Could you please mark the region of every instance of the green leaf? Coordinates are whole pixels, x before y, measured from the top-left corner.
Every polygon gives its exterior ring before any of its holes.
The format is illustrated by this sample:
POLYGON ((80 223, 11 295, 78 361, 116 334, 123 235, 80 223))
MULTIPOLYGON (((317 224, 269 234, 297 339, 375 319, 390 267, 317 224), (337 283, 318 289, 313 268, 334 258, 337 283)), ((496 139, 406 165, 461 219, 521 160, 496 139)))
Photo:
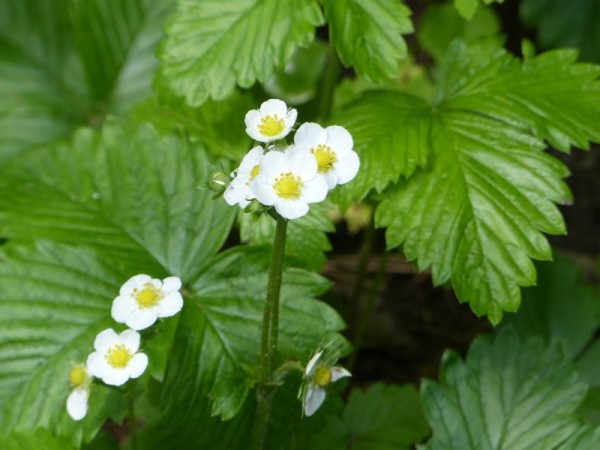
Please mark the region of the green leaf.
POLYGON ((2 99, 0 106, 0 161, 27 148, 44 144, 67 135, 80 125, 100 123, 108 113, 119 113, 130 107, 132 103, 149 94, 151 78, 155 64, 154 47, 161 34, 161 19, 172 0, 92 0, 86 1, 64 0, 24 0, 16 2, 4 0, 0 2, 0 95, 2 99))
POLYGON ((311 449, 345 449, 350 447, 355 450, 407 450, 414 444, 419 442, 429 434, 429 429, 422 414, 419 395, 416 389, 410 385, 399 386, 376 383, 371 386, 365 391, 354 389, 350 395, 348 402, 340 417, 327 417, 327 426, 313 438, 311 449))
MULTIPOLYGON (((74 442, 87 441, 96 433, 108 416, 111 403, 119 409, 118 393, 102 386, 92 386, 89 411, 82 423, 75 422, 67 414, 65 404, 70 388, 67 375, 73 366, 84 361, 92 348, 95 335, 100 331, 114 325, 110 316, 110 306, 120 286, 132 273, 100 259, 91 251, 42 241, 34 246, 4 245, 0 254, 0 285, 2 293, 0 303, 0 406, 0 425, 3 431, 30 430, 40 427, 51 429, 59 435, 68 436, 74 442)), ((39 448, 32 444, 29 448, 39 448)))
MULTIPOLYGON (((401 245, 409 260, 416 260, 420 271, 431 267, 434 283, 441 284, 450 279, 460 301, 469 302, 476 315, 486 314, 494 324, 501 320, 503 311, 515 311, 520 305, 520 287, 535 284, 535 270, 530 259, 551 259, 550 249, 542 233, 560 234, 565 232, 563 220, 554 203, 570 203, 571 195, 562 179, 568 175, 568 169, 555 159, 542 152, 544 145, 542 138, 566 151, 571 144, 587 149, 590 141, 600 141, 600 84, 597 80, 600 67, 584 64, 573 64, 573 53, 563 51, 546 53, 522 63, 493 44, 468 47, 458 41, 449 49, 437 86, 436 102, 429 119, 421 107, 415 108, 401 95, 389 93, 387 103, 398 102, 398 108, 384 110, 387 117, 412 117, 421 129, 429 129, 422 153, 429 157, 429 166, 386 191, 376 213, 376 226, 388 228, 386 236, 389 248, 401 245)), ((367 105, 373 113, 362 126, 366 129, 386 119, 375 112, 382 102, 382 94, 366 94, 359 104, 367 105)), ((375 145, 365 150, 359 134, 356 146, 367 173, 375 163, 375 145)), ((400 141, 394 149, 396 155, 406 154, 416 148, 400 141)), ((378 179, 369 183, 379 190, 386 174, 383 166, 378 179)), ((389 130, 398 130, 400 121, 390 121, 389 130)), ((391 155, 384 161, 391 167, 394 161, 391 155)))
POLYGON ((251 140, 244 130, 243 119, 245 114, 256 106, 254 99, 249 95, 235 91, 232 95, 222 101, 207 101, 198 108, 188 107, 182 99, 173 99, 165 100, 153 97, 134 107, 130 116, 132 121, 139 123, 151 123, 160 134, 179 134, 188 138, 191 142, 198 143, 211 155, 236 160, 241 160, 251 145, 251 140))
POLYGON ((554 448, 579 430, 580 422, 574 412, 585 396, 586 385, 580 382, 576 373, 556 346, 546 346, 538 337, 522 341, 511 327, 503 328, 494 338, 478 338, 472 344, 465 362, 455 353, 446 353, 443 359, 439 385, 429 380, 422 383, 422 396, 425 415, 433 430, 433 436, 424 448, 433 449, 457 448, 462 450, 497 449, 504 448, 529 450, 554 448))
POLYGON ((177 95, 185 97, 188 104, 198 106, 209 97, 218 100, 227 97, 237 84, 245 89, 251 86, 257 81, 264 82, 273 74, 275 68, 283 68, 297 46, 306 46, 313 40, 315 27, 323 24, 319 7, 315 0, 235 0, 226 2, 215 0, 179 0, 176 14, 171 17, 166 26, 167 37, 160 48, 159 55, 162 63, 158 77, 159 85, 166 87, 177 95))
POLYGON ((211 416, 221 415, 222 420, 227 420, 236 416, 244 404, 249 391, 254 386, 254 381, 250 378, 241 370, 223 375, 218 379, 208 395, 213 402, 211 416))
POLYGON ((29 431, 26 433, 15 433, 7 435, 0 435, 0 447, 4 450, 76 450, 77 447, 71 443, 66 439, 57 437, 45 430, 41 429, 33 431, 29 431))
POLYGON ((367 3, 359 0, 323 0, 326 21, 329 25, 330 39, 335 46, 342 61, 346 66, 354 66, 357 71, 371 81, 382 84, 398 74, 398 60, 406 57, 406 44, 401 35, 413 32, 412 25, 409 18, 410 10, 401 3, 395 0, 373 0, 367 3))
POLYGON ((525 0, 518 5, 521 18, 528 26, 537 28, 536 33, 538 41, 543 48, 558 48, 562 47, 577 48, 583 60, 596 62, 600 62, 600 29, 597 25, 600 21, 600 4, 595 0, 525 0))
POLYGON ((484 6, 479 7, 471 20, 467 20, 460 16, 451 3, 433 3, 428 5, 420 20, 419 26, 417 30, 417 38, 419 45, 429 53, 438 61, 442 60, 449 45, 454 39, 459 38, 467 42, 474 42, 479 39, 497 36, 500 29, 499 19, 492 8, 484 6))
POLYGON ((559 257, 554 262, 537 264, 538 278, 537 287, 523 290, 523 304, 517 314, 509 320, 522 337, 537 335, 549 341, 553 340, 560 343, 566 356, 573 359, 588 345, 600 323, 600 292, 592 286, 582 283, 582 274, 574 263, 564 258, 559 257))
POLYGON ((454 0, 455 7, 461 16, 468 20, 472 19, 476 12, 478 8, 480 0, 454 0))
MULTIPOLYGON (((182 314, 166 377, 157 399, 163 414, 161 420, 148 430, 148 438, 158 446, 209 448, 221 445, 225 448, 235 448, 249 439, 248 427, 252 422, 252 405, 245 409, 232 421, 219 426, 220 420, 210 419, 211 406, 207 397, 212 389, 213 397, 221 379, 248 366, 256 366, 259 352, 260 331, 270 251, 265 247, 240 247, 226 251, 208 262, 200 277, 194 282, 191 289, 193 295, 182 314), (196 431, 201 423, 203 433, 196 431)), ((322 343, 333 342, 347 351, 347 344, 338 332, 345 326, 338 314, 326 304, 312 299, 328 288, 328 283, 318 275, 299 269, 285 269, 281 297, 279 348, 282 358, 294 358, 306 361, 312 351, 322 343)), ((298 401, 297 408, 299 418, 302 405, 298 401)))
POLYGON ((425 167, 429 153, 429 112, 430 108, 424 100, 407 94, 387 91, 369 91, 333 117, 331 122, 344 126, 351 132, 355 144, 354 148, 360 154, 361 166, 356 178, 352 182, 337 189, 333 197, 345 210, 352 201, 358 201, 365 197, 372 188, 381 193, 388 185, 397 181, 401 176, 410 177, 418 167, 425 167))
POLYGON ((584 425, 565 442, 557 450, 573 450, 594 449, 600 447, 600 427, 594 428, 589 425, 584 425))
POLYGON ((197 189, 198 184, 207 179, 206 167, 208 162, 198 148, 172 136, 160 137, 149 125, 136 128, 111 122, 101 132, 85 129, 78 131, 72 142, 33 152, 17 160, 3 171, 0 181, 0 231, 3 236, 21 240, 46 239, 78 245, 87 245, 102 255, 120 261, 136 261, 138 274, 147 268, 161 267, 165 274, 173 274, 189 281, 208 257, 218 250, 228 235, 235 211, 224 202, 212 200, 210 191, 197 189))
MULTIPOLYGON (((326 261, 325 252, 332 249, 326 234, 335 230, 332 222, 327 213, 331 206, 326 203, 312 205, 308 214, 301 218, 289 222, 286 243, 286 257, 292 261, 294 266, 317 270, 323 267, 326 261)), ((241 228, 240 232, 242 241, 255 244, 272 244, 276 223, 269 215, 261 215, 258 219, 249 214, 241 214, 241 228)))

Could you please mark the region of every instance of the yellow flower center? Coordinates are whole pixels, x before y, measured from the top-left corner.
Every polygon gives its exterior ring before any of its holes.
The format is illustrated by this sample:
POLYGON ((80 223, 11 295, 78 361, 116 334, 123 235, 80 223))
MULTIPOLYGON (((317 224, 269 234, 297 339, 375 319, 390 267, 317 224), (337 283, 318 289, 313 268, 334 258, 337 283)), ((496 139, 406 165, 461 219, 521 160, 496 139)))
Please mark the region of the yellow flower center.
POLYGON ((69 374, 69 381, 72 387, 77 387, 82 386, 85 382, 87 378, 87 372, 83 367, 79 366, 72 369, 69 374))
POLYGON ((148 283, 140 292, 134 291, 135 298, 139 306, 143 308, 148 308, 156 305, 160 301, 161 297, 160 292, 152 285, 148 283))
POLYGON ((104 356, 108 362, 112 367, 117 368, 122 368, 126 367, 129 363, 133 356, 131 352, 124 345, 118 344, 108 350, 107 355, 104 356))
POLYGON ((260 167, 257 163, 252 169, 250 173, 250 181, 251 181, 258 175, 260 170, 260 167))
POLYGON ((332 377, 331 369, 327 366, 321 366, 316 369, 314 376, 314 382, 317 386, 321 387, 325 387, 330 384, 332 377))
POLYGON ((279 135, 283 131, 285 127, 284 120, 276 114, 264 116, 261 120, 261 122, 258 127, 260 133, 264 135, 269 137, 273 137, 279 135))
POLYGON ((274 189, 277 195, 281 198, 288 200, 293 200, 299 198, 301 194, 303 185, 301 181, 299 176, 295 176, 290 172, 282 173, 281 176, 276 178, 274 185, 274 189))
POLYGON ((314 154, 318 164, 318 168, 319 172, 325 173, 332 169, 334 164, 337 160, 335 154, 330 147, 322 144, 319 144, 316 148, 312 148, 310 152, 314 154))

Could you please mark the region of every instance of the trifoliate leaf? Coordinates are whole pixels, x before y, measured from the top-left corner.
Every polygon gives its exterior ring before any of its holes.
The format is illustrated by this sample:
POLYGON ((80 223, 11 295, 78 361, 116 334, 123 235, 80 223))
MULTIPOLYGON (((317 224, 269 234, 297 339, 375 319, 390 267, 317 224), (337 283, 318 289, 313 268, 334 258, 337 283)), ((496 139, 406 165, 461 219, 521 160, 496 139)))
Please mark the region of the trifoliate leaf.
POLYGON ((116 261, 137 261, 141 273, 145 267, 158 265, 168 274, 180 276, 185 281, 191 278, 201 263, 219 249, 227 236, 235 211, 223 202, 213 201, 211 192, 197 188, 207 177, 207 160, 200 150, 183 139, 170 136, 160 137, 150 126, 134 127, 113 123, 105 126, 101 132, 85 129, 80 130, 69 143, 31 152, 16 160, 2 172, 0 179, 0 230, 3 236, 23 240, 42 238, 78 245, 88 245, 101 255, 114 257, 116 261))
POLYGON ((410 95, 387 91, 372 91, 365 94, 358 100, 334 116, 332 122, 346 127, 352 134, 354 141, 354 149, 359 153, 361 164, 360 170, 352 182, 336 189, 333 197, 345 210, 353 200, 354 202, 363 199, 373 188, 380 192, 390 184, 395 182, 402 176, 408 177, 419 167, 425 166, 429 152, 429 107, 424 100, 410 95))
POLYGON ((519 4, 520 16, 527 25, 536 28, 537 40, 544 49, 565 47, 578 49, 583 60, 596 62, 600 62, 600 26, 600 4, 595 0, 570 0, 566 2, 562 0, 525 0, 519 4))
POLYGON ((450 279, 460 301, 469 302, 477 315, 487 314, 494 324, 502 318, 502 311, 515 311, 520 303, 520 287, 535 283, 535 270, 529 258, 550 259, 551 253, 542 232, 556 234, 565 233, 562 217, 554 203, 569 203, 572 197, 562 179, 568 175, 566 167, 543 152, 544 140, 566 151, 571 144, 588 149, 590 141, 600 141, 600 83, 596 80, 600 67, 573 63, 573 53, 566 51, 549 52, 522 62, 492 44, 469 47, 457 41, 448 51, 437 85, 435 104, 429 108, 421 99, 394 92, 368 92, 334 118, 353 134, 361 162, 361 171, 355 180, 339 190, 342 204, 352 198, 363 198, 372 188, 381 192, 401 174, 411 174, 418 165, 426 167, 385 192, 376 213, 376 225, 388 227, 387 238, 389 248, 402 245, 407 258, 416 260, 421 271, 431 267, 434 282, 439 285, 450 279))
POLYGON ((339 417, 327 417, 327 425, 321 432, 313 436, 311 448, 315 450, 326 448, 332 450, 351 448, 357 450, 407 450, 414 444, 419 442, 428 435, 429 429, 422 414, 419 395, 416 389, 409 385, 399 386, 376 383, 367 390, 354 389, 350 395, 347 405, 339 417))
POLYGON ((400 2, 395 0, 373 0, 367 3, 360 0, 323 0, 326 21, 329 25, 330 39, 338 51, 341 61, 348 66, 354 66, 357 71, 371 81, 378 83, 383 83, 398 75, 398 60, 406 57, 406 44, 401 35, 413 32, 410 18, 410 10, 400 2))
MULTIPOLYGON (((46 428, 77 443, 90 440, 108 417, 111 402, 119 394, 103 386, 93 385, 90 392, 89 413, 81 423, 75 422, 66 414, 66 399, 71 390, 68 379, 69 372, 75 365, 84 363, 92 348, 96 333, 115 325, 110 316, 110 307, 121 285, 132 273, 133 267, 124 268, 100 259, 92 251, 43 242, 33 246, 18 246, 11 243, 2 247, 0 270, 0 398, 0 426, 4 433, 16 430, 32 430, 39 427, 46 428)), ((28 449, 44 448, 31 444, 28 449)), ((1 449, 9 448, 0 444, 1 449)))
MULTIPOLYGON (((247 366, 258 365, 260 333, 270 253, 268 247, 238 247, 223 253, 208 262, 191 288, 193 294, 182 312, 177 336, 158 401, 163 413, 159 422, 149 429, 149 436, 157 446, 164 445, 187 448, 214 448, 217 443, 225 448, 244 448, 250 438, 247 423, 252 423, 252 408, 242 408, 241 415, 221 426, 220 419, 210 418, 211 403, 207 397, 211 391, 214 399, 218 389, 213 388, 224 377, 247 366), (202 424, 202 433, 198 432, 198 424, 202 424)), ((347 348, 344 339, 337 333, 345 326, 338 314, 327 305, 312 298, 328 288, 328 283, 318 275, 299 269, 286 269, 283 274, 280 320, 279 350, 283 358, 307 359, 311 352, 321 344, 332 341, 343 348, 347 348)), ((298 401, 298 417, 300 417, 301 405, 298 401)))
POLYGON ((554 262, 537 264, 538 278, 536 287, 523 290, 523 305, 515 316, 507 317, 522 337, 536 335, 544 338, 548 341, 552 340, 560 343, 564 352, 567 357, 575 357, 586 347, 600 325, 600 292, 593 287, 582 282, 582 274, 574 263, 560 256, 554 262))
POLYGON ((154 47, 161 34, 161 18, 171 5, 172 0, 92 0, 86 1, 58 0, 21 0, 17 2, 2 0, 0 4, 0 133, 0 161, 29 147, 44 144, 69 134, 78 126, 87 124, 96 125, 102 122, 107 113, 119 113, 127 109, 136 101, 149 94, 153 68, 155 64, 154 47))
POLYGON ((306 46, 313 40, 315 27, 322 24, 322 16, 317 3, 313 0, 236 0, 224 2, 217 0, 179 0, 176 14, 171 17, 166 26, 166 39, 158 52, 162 63, 158 77, 160 86, 164 86, 179 96, 184 96, 190 106, 198 106, 209 97, 219 100, 227 97, 233 90, 236 84, 246 89, 257 81, 264 82, 271 76, 275 68, 283 68, 297 46, 306 46))
MULTIPOLYGON (((334 231, 334 227, 327 213, 329 208, 327 203, 311 205, 309 213, 304 217, 289 222, 286 241, 286 256, 294 262, 294 266, 318 270, 326 263, 324 252, 330 251, 331 247, 326 233, 334 231)), ((249 214, 241 214, 241 228, 240 232, 242 241, 257 244, 272 244, 276 223, 270 216, 262 215, 257 218, 249 214)))
POLYGON ((19 433, 14 433, 6 435, 0 435, 0 447, 4 450, 76 450, 78 447, 68 441, 67 439, 54 436, 43 428, 38 430, 19 433))
POLYGON ((504 448, 530 450, 554 448, 568 439, 579 430, 581 424, 574 412, 585 396, 586 388, 557 346, 544 344, 542 340, 537 338, 521 340, 511 327, 503 328, 494 338, 486 337, 475 339, 464 362, 455 353, 446 353, 443 359, 439 385, 429 380, 422 384, 422 398, 425 415, 433 430, 433 436, 424 448, 432 450, 454 448, 464 450, 497 449, 504 448))

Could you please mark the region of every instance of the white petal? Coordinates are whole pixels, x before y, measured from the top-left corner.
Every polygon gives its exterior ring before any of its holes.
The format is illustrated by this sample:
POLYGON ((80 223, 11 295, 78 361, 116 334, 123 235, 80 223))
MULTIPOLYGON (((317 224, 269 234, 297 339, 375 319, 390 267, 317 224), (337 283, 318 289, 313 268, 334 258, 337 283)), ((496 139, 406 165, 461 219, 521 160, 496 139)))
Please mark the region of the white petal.
POLYGON ((176 314, 182 309, 183 305, 183 298, 179 292, 173 292, 161 299, 161 300, 157 306, 157 314, 160 318, 172 316, 176 314))
POLYGON ((255 109, 256 110, 252 110, 248 111, 246 115, 244 120, 248 131, 248 129, 258 130, 257 129, 258 125, 260 122, 262 116, 261 112, 255 109))
POLYGON ((256 199, 262 204, 267 206, 271 206, 276 202, 278 198, 273 188, 273 185, 263 181, 263 180, 257 178, 249 185, 256 199))
POLYGON ((156 290, 160 290, 162 287, 162 280, 152 278, 149 282, 156 290))
POLYGON ((353 149, 353 140, 351 134, 344 128, 340 126, 331 126, 324 129, 327 133, 327 145, 335 152, 338 157, 344 157, 347 153, 353 149))
POLYGON ((279 214, 284 218, 289 219, 294 219, 299 218, 307 214, 309 210, 308 204, 300 201, 284 200, 278 200, 274 205, 277 212, 279 214))
POLYGON ((68 414, 70 415, 72 419, 78 421, 82 419, 86 416, 88 408, 88 404, 89 392, 88 388, 78 388, 73 390, 70 394, 67 399, 66 406, 68 414))
POLYGON ((350 372, 344 368, 339 366, 335 366, 330 368, 332 377, 330 381, 334 382, 344 377, 350 377, 352 376, 350 372))
POLYGON ((339 177, 337 170, 334 169, 324 173, 319 174, 325 179, 327 186, 328 190, 331 190, 337 186, 339 177))
POLYGON ((131 296, 127 295, 128 296, 121 295, 114 299, 111 310, 111 315, 113 319, 117 322, 121 323, 125 323, 129 316, 136 313, 140 309, 135 299, 131 296))
POLYGON ((131 295, 134 289, 142 289, 143 285, 147 282, 151 280, 150 276, 144 274, 140 274, 132 277, 127 281, 123 284, 119 291, 120 295, 131 295))
POLYGON ((119 336, 121 343, 127 347, 127 348, 132 354, 137 352, 139 348, 140 344, 140 334, 133 330, 124 330, 119 336))
POLYGON ((287 114, 287 105, 282 100, 276 99, 271 99, 262 103, 260 107, 260 112, 262 116, 277 114, 281 119, 285 118, 287 114))
POLYGON ((310 376, 313 369, 316 363, 323 353, 323 351, 319 351, 310 359, 306 367, 305 374, 308 376, 310 376))
POLYGON ((321 388, 317 386, 311 385, 306 392, 306 396, 304 404, 304 412, 307 417, 312 416, 318 409, 322 404, 325 398, 326 393, 325 389, 321 388))
POLYGON ((94 347, 97 352, 103 354, 118 341, 118 336, 116 332, 112 329, 106 329, 99 333, 96 337, 94 343, 94 347))
POLYGON ((299 200, 303 202, 310 203, 314 203, 322 201, 326 198, 328 191, 328 186, 326 181, 324 177, 320 175, 316 175, 312 180, 306 182, 302 190, 302 194, 299 200))
POLYGON ((128 365, 129 373, 131 378, 137 378, 142 375, 146 368, 148 364, 148 358, 146 354, 142 353, 137 353, 131 360, 128 365))
POLYGON ((246 202, 248 198, 253 198, 253 194, 249 187, 247 183, 248 179, 244 177, 236 177, 229 185, 225 191, 223 196, 227 203, 232 206, 237 204, 241 204, 241 202, 246 202))
POLYGON ((137 314, 130 316, 126 322, 126 325, 132 329, 137 331, 145 329, 154 324, 158 317, 157 307, 151 307, 149 308, 140 309, 137 314))
POLYGON ((119 386, 123 384, 130 378, 128 370, 122 369, 111 368, 111 370, 107 371, 102 378, 102 381, 108 385, 119 386))
POLYGON ((280 176, 281 173, 287 171, 286 158, 282 152, 276 150, 274 151, 270 151, 264 155, 261 161, 259 174, 257 178, 272 183, 276 177, 280 176))
POLYGON ((284 122, 287 130, 286 135, 288 134, 290 130, 294 125, 296 121, 297 117, 297 110, 293 108, 291 108, 287 113, 285 119, 284 117, 284 122))
POLYGON ((177 291, 181 288, 182 284, 180 277, 172 276, 164 279, 162 289, 161 289, 163 293, 168 293, 172 292, 177 291))
POLYGON ((320 144, 325 144, 327 141, 327 133, 319 124, 308 122, 300 126, 296 132, 294 138, 294 143, 299 146, 309 149, 313 148, 320 144))
POLYGON ((335 169, 338 175, 338 184, 344 184, 352 180, 356 175, 359 169, 360 165, 360 161, 358 155, 353 151, 351 151, 341 159, 336 162, 335 169))
POLYGON ((262 146, 256 146, 249 151, 244 157, 240 165, 238 170, 238 174, 241 173, 249 175, 252 170, 256 165, 260 164, 260 162, 264 153, 264 150, 262 146))
POLYGON ((86 362, 86 366, 87 370, 90 375, 98 378, 102 378, 109 368, 108 364, 106 360, 103 355, 97 352, 92 352, 88 357, 86 362))
POLYGON ((311 154, 309 150, 303 147, 296 146, 288 148, 285 155, 286 157, 287 170, 301 177, 302 180, 311 180, 317 173, 318 169, 318 165, 315 157, 311 154))

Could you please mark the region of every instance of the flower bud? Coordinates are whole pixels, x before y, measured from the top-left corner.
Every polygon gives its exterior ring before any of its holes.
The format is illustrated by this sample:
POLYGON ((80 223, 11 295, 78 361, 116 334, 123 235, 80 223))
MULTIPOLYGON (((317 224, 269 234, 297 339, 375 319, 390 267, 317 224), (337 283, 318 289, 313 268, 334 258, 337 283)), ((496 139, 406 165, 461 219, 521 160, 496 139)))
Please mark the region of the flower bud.
POLYGON ((210 174, 208 185, 211 190, 221 195, 225 191, 231 180, 229 176, 225 173, 221 171, 217 171, 210 174))

